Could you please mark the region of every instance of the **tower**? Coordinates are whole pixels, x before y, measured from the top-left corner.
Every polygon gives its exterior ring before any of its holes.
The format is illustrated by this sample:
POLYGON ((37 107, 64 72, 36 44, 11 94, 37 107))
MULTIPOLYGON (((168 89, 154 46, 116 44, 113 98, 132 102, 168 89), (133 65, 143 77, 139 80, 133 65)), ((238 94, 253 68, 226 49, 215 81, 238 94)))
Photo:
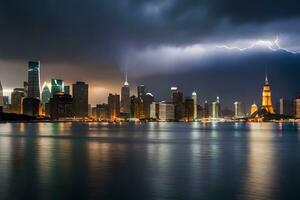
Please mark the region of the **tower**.
POLYGON ((197 95, 195 91, 192 93, 192 98, 194 102, 194 120, 198 119, 197 118, 197 95))
POLYGON ((129 114, 130 112, 130 91, 129 84, 127 80, 127 72, 126 72, 124 85, 123 86, 121 89, 121 112, 129 114))
POLYGON ((262 109, 265 109, 268 113, 275 114, 274 107, 273 109, 271 95, 271 91, 269 83, 267 74, 266 73, 265 82, 265 83, 263 87, 262 98, 262 109))
POLYGON ((85 82, 81 82, 77 81, 72 87, 73 91, 72 90, 73 98, 73 112, 75 117, 88 117, 88 90, 89 86, 85 82))
POLYGON ((28 66, 28 95, 26 96, 33 98, 40 98, 40 61, 29 61, 28 66))

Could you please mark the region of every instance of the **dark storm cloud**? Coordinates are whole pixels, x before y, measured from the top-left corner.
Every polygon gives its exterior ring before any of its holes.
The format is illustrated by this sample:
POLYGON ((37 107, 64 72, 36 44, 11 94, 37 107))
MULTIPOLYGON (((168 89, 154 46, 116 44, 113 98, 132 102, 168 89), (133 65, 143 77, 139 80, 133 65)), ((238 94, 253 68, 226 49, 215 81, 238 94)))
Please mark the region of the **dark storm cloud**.
MULTIPOLYGON (((1 1, 0 12, 0 44, 1 59, 22 59, 30 57, 45 58, 51 61, 82 61, 90 62, 102 60, 110 62, 116 62, 119 56, 128 45, 140 47, 150 45, 190 43, 207 37, 225 20, 236 24, 261 23, 279 19, 293 18, 299 16, 300 4, 295 1, 252 1, 248 3, 234 0, 224 1, 208 0, 204 1, 192 0, 156 0, 152 1, 140 0, 101 1, 97 0, 69 0, 65 1, 57 0, 29 0, 23 1, 17 0, 1 1)), ((222 32, 216 34, 222 38, 222 32)))

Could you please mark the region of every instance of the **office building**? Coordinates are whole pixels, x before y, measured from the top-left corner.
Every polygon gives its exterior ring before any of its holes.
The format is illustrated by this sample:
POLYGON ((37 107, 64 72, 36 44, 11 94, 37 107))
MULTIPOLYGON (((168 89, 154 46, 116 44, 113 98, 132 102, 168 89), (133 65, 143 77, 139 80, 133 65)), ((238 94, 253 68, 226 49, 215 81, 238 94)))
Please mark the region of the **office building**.
POLYGON ((140 98, 139 98, 134 95, 133 94, 130 98, 130 117, 133 118, 137 118, 139 119, 141 115, 140 113, 141 105, 140 107, 141 101, 140 103, 140 98))
POLYGON ((36 117, 40 115, 41 115, 41 101, 37 98, 28 97, 23 99, 23 114, 31 116, 35 116, 36 117))
POLYGON ((235 118, 239 118, 243 117, 242 107, 242 103, 238 101, 237 101, 235 102, 234 103, 234 116, 235 118))
POLYGON ((290 116, 294 116, 295 111, 294 110, 294 102, 291 100, 286 99, 282 98, 280 98, 277 104, 276 109, 276 113, 283 115, 290 116))
POLYGON ((159 120, 162 121, 174 121, 175 119, 174 104, 173 103, 163 102, 159 102, 159 110, 158 108, 159 116, 159 120))
POLYGON ((218 96, 217 99, 217 100, 211 103, 210 116, 210 117, 214 119, 222 117, 221 116, 221 111, 220 100, 218 96))
POLYGON ((49 88, 46 83, 45 85, 44 83, 44 86, 42 92, 42 101, 43 111, 45 111, 45 107, 46 103, 49 103, 51 97, 51 93, 49 88))
POLYGON ((195 117, 194 114, 195 110, 193 109, 195 109, 194 104, 194 100, 190 98, 186 98, 185 101, 185 121, 194 121, 195 117))
POLYGON ((150 106, 150 118, 153 119, 158 120, 159 118, 159 102, 152 102, 150 106))
POLYGON ((3 96, 3 105, 9 105, 9 96, 3 96))
POLYGON ((150 106, 154 100, 154 96, 150 93, 146 93, 146 94, 143 98, 143 115, 145 119, 150 119, 150 106))
POLYGON ((203 112, 203 116, 202 117, 207 119, 208 117, 209 119, 209 113, 210 113, 208 101, 206 100, 204 103, 203 112))
POLYGON ((275 112, 272 104, 271 91, 270 86, 267 75, 266 75, 265 79, 265 83, 263 87, 262 98, 262 109, 266 110, 267 112, 271 114, 275 114, 275 112))
POLYGON ((120 114, 120 95, 114 94, 116 95, 110 94, 109 93, 108 100, 108 116, 110 120, 117 120, 119 118, 120 114))
POLYGON ((25 96, 24 88, 15 88, 11 94, 11 112, 14 113, 18 114, 22 114, 22 105, 23 99, 25 96))
POLYGON ((52 96, 58 93, 60 93, 64 92, 64 81, 59 79, 51 79, 51 94, 52 96))
POLYGON ((146 89, 144 85, 141 85, 137 86, 137 94, 138 96, 136 97, 140 98, 144 97, 146 93, 146 89))
POLYGON ((108 110, 109 110, 108 108, 108 104, 97 104, 95 108, 94 107, 93 118, 94 116, 97 120, 101 120, 100 121, 109 119, 109 115, 108 110))
POLYGON ((178 121, 183 121, 185 116, 185 107, 183 101, 183 93, 180 92, 178 88, 178 87, 173 86, 175 87, 171 87, 171 100, 175 107, 175 120, 178 121))
MULTIPOLYGON (((27 97, 34 98, 40 98, 40 62, 38 61, 29 61, 28 66, 28 91, 27 97)), ((26 91, 26 86, 25 88, 25 93, 26 91)))
POLYGON ((54 94, 53 97, 50 98, 50 104, 49 102, 50 108, 50 116, 52 119, 69 118, 73 117, 73 99, 71 95, 62 93, 56 93, 58 94, 54 94))
POLYGON ((197 107, 198 103, 197 98, 197 94, 195 91, 192 93, 192 97, 194 104, 194 119, 195 121, 198 117, 198 113, 197 115, 198 109, 198 105, 197 107))
POLYGON ((296 98, 295 103, 295 118, 300 119, 300 95, 296 98))
POLYGON ((84 82, 77 82, 72 86, 73 90, 73 93, 72 91, 73 97, 73 103, 74 109, 73 107, 74 116, 77 117, 88 117, 88 91, 89 85, 84 82))
POLYGON ((70 86, 68 85, 64 85, 64 93, 66 94, 70 94, 70 86))
POLYGON ((130 114, 130 89, 129 84, 127 80, 127 73, 126 76, 124 84, 122 88, 121 89, 121 112, 123 113, 130 114))

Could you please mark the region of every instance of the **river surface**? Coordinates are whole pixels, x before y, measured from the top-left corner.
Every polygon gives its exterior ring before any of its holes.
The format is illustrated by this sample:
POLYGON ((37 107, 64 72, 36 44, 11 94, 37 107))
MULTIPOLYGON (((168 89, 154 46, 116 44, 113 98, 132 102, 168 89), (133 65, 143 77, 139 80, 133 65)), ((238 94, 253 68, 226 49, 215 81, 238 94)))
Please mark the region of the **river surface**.
POLYGON ((184 200, 193 199, 257 200, 261 199, 272 200, 283 199, 294 200, 300 200, 300 124, 283 123, 182 123, 103 124, 94 123, 5 123, 0 125, 0 199, 16 200, 21 199, 33 200, 38 199, 58 200, 63 199, 130 199, 147 200, 180 199, 184 200))

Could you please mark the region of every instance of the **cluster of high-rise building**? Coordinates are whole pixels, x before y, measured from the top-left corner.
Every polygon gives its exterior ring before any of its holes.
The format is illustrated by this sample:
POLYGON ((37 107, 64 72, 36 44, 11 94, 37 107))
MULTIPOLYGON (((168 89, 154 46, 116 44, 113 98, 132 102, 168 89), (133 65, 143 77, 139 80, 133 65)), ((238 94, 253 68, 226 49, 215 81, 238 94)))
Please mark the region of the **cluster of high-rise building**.
POLYGON ((267 76, 266 76, 262 94, 262 103, 260 107, 255 104, 251 105, 248 114, 245 110, 241 101, 235 101, 231 109, 221 107, 221 102, 218 96, 213 102, 204 101, 201 103, 195 91, 189 96, 184 96, 178 87, 174 86, 170 88, 170 98, 165 101, 159 101, 155 100, 154 95, 148 91, 146 85, 138 85, 136 89, 136 95, 131 94, 130 87, 126 76, 124 84, 121 88, 121 94, 109 94, 107 98, 107 103, 98 104, 93 108, 89 103, 89 85, 84 82, 78 81, 72 85, 72 92, 69 85, 65 85, 64 81, 59 79, 52 79, 41 87, 40 80, 40 73, 41 65, 39 61, 30 61, 28 64, 28 80, 24 83, 23 87, 13 89, 10 98, 10 103, 8 96, 3 96, 3 89, 0 81, 0 112, 13 113, 45 118, 48 117, 54 120, 70 118, 71 119, 91 119, 99 121, 140 120, 173 121, 217 120, 221 118, 242 119, 260 119, 267 115, 280 117, 285 116, 300 118, 300 95, 294 100, 288 100, 280 98, 275 109, 272 104, 271 89, 267 76))

